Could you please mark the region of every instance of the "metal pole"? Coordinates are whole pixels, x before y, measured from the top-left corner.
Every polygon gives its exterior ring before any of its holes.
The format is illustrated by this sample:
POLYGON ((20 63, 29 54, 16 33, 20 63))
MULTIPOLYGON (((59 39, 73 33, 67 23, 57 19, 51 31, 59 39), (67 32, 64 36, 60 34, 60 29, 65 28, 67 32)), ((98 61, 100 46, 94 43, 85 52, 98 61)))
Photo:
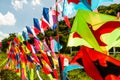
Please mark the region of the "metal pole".
POLYGON ((116 54, 116 50, 114 46, 113 48, 113 50, 114 56, 116 54))
MULTIPOLYGON (((56 32, 57 34, 57 41, 60 42, 59 39, 59 29, 58 22, 59 24, 58 19, 58 15, 56 11, 56 22, 57 26, 56 32)), ((56 10, 57 12, 58 10, 58 5, 56 5, 56 10)), ((60 50, 59 49, 58 54, 60 54, 60 50)), ((56 4, 57 2, 59 0, 56 0, 56 4)))
MULTIPOLYGON (((57 36, 57 40, 59 43, 59 29, 58 24, 58 20, 57 11, 56 13, 56 20, 57 24, 56 22, 57 26, 57 30, 56 28, 57 36)), ((60 70, 59 68, 60 76, 60 80, 64 79, 63 78, 63 74, 61 73, 63 73, 61 69, 60 70)), ((58 57, 59 67, 60 68, 61 64, 60 59, 60 57, 58 57)), ((56 6, 56 12, 58 9, 57 4, 56 6)), ((58 54, 60 54, 60 50, 59 49, 58 54)), ((56 4, 57 2, 57 0, 56 0, 56 4)))
MULTIPOLYGON (((56 28, 57 34, 57 39, 59 43, 59 29, 58 24, 58 20, 57 11, 56 13, 56 20, 57 24, 56 22, 57 26, 57 30, 56 28)), ((58 9, 57 4, 56 6, 56 12, 58 9)), ((57 0, 56 0, 56 4, 57 2, 57 0)))

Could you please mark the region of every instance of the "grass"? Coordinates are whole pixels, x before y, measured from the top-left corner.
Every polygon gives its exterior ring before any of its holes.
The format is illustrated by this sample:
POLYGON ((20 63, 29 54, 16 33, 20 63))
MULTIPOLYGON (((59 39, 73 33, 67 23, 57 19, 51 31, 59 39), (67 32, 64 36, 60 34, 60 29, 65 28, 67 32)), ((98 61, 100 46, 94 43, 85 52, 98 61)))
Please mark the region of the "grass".
MULTIPOLYGON (((92 80, 86 73, 84 70, 77 69, 69 71, 67 77, 68 75, 69 80, 92 80)), ((1 76, 1 80, 20 80, 20 77, 16 75, 16 73, 12 71, 8 70, 1 70, 0 74, 1 76)), ((5 62, 5 60, 7 57, 8 56, 4 53, 0 53, 0 64, 2 64, 4 60, 5 62)), ((41 69, 40 72, 40 76, 41 76, 43 80, 50 80, 48 76, 45 74, 44 73, 41 69)), ((120 60, 120 54, 119 53, 117 54, 113 55, 115 54, 110 54, 110 56, 117 59, 118 60, 120 60)), ((36 74, 35 72, 35 80, 39 80, 36 74)), ((71 57, 74 56, 72 53, 72 56, 69 54, 63 54, 71 57)), ((6 64, 4 63, 3 66, 2 67, 6 64)))
POLYGON ((69 80, 92 80, 92 78, 91 78, 86 74, 84 70, 76 69, 68 72, 68 76, 69 80))
POLYGON ((8 70, 1 70, 0 75, 1 76, 1 80, 20 80, 20 78, 15 72, 8 70))
POLYGON ((5 53, 0 53, 0 69, 3 68, 4 65, 6 64, 7 56, 5 53))

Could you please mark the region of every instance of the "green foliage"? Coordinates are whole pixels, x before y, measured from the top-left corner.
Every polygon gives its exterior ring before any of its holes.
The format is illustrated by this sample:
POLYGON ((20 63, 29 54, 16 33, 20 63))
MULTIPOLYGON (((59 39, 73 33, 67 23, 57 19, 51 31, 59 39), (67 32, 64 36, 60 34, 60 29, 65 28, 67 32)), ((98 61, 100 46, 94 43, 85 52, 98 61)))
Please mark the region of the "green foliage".
MULTIPOLYGON (((50 78, 42 71, 42 69, 40 69, 39 73, 40 73, 40 76, 41 76, 42 80, 50 80, 50 78)), ((35 77, 34 80, 39 80, 39 79, 37 75, 35 75, 35 77)), ((36 74, 36 73, 35 73, 36 74)))
POLYGON ((1 80, 20 80, 20 78, 15 72, 8 70, 1 70, 0 75, 1 76, 1 80))
MULTIPOLYGON (((71 48, 67 47, 67 43, 70 31, 70 30, 66 25, 64 21, 60 21, 58 24, 59 30, 59 41, 61 45, 62 43, 63 49, 62 47, 61 53, 67 53, 65 54, 70 53, 70 49, 71 48)), ((74 18, 70 18, 72 19, 68 19, 70 20, 70 24, 72 25, 74 20, 74 18)))
POLYGON ((108 6, 102 6, 98 7, 98 11, 101 13, 107 14, 110 15, 116 16, 117 12, 120 12, 120 4, 112 4, 108 6))
POLYGON ((4 66, 6 62, 4 62, 7 57, 8 56, 4 53, 0 53, 0 69, 4 67, 2 66, 4 66), (4 64, 3 65, 3 63, 4 63, 4 64))
POLYGON ((8 47, 8 42, 13 40, 16 36, 15 33, 11 33, 10 35, 9 33, 9 37, 2 40, 2 46, 1 51, 6 52, 6 51, 8 47))
POLYGON ((110 54, 110 56, 118 60, 120 60, 120 53, 116 53, 114 54, 110 54))
MULTIPOLYGON (((92 80, 86 73, 82 68, 82 70, 78 69, 73 70, 69 71, 67 77, 68 75, 69 80, 92 80)), ((0 74, 1 76, 1 80, 20 80, 20 77, 16 75, 16 73, 12 71, 8 70, 1 70, 0 74)), ((40 69, 39 74, 40 72, 40 76, 41 76, 43 80, 50 80, 48 76, 41 70, 43 69, 40 69)), ((114 54, 110 54, 110 56, 117 59, 118 60, 120 60, 120 54, 118 53, 117 52, 114 56, 114 54)), ((0 55, 0 62, 1 60, 0 64, 5 60, 6 56, 4 53, 0 55)), ((35 79, 33 80, 39 80, 35 72, 35 79)), ((63 55, 72 56, 69 54, 65 54, 63 55)))
POLYGON ((92 78, 91 78, 86 74, 84 70, 76 69, 68 72, 68 76, 69 80, 92 80, 92 78))

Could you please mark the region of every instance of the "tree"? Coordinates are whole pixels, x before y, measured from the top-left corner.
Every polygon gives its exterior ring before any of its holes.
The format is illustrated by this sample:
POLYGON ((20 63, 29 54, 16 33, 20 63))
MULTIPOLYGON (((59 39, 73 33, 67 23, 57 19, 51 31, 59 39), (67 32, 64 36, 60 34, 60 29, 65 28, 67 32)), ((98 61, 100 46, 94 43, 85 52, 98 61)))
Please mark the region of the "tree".
POLYGON ((8 38, 3 39, 2 42, 2 46, 1 51, 6 52, 6 51, 8 47, 8 42, 12 41, 16 36, 15 33, 10 33, 8 38))
POLYGON ((98 7, 98 11, 101 13, 111 15, 116 16, 117 12, 120 12, 120 4, 112 4, 108 6, 103 6, 103 5, 98 7))

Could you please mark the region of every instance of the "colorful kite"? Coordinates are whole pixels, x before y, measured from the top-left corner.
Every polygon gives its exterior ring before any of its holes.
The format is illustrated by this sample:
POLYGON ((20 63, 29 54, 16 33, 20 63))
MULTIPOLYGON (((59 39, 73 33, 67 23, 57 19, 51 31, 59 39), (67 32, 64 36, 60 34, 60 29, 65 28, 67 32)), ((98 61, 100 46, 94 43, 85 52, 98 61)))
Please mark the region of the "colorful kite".
POLYGON ((84 10, 78 10, 78 12, 74 21, 73 26, 71 30, 72 34, 71 32, 70 37, 68 41, 68 46, 72 46, 85 45, 93 48, 98 51, 101 51, 100 46, 107 46, 101 38, 101 35, 108 33, 109 33, 120 27, 120 20, 115 17, 116 16, 111 16, 103 14, 92 12, 84 10), (74 41, 73 43, 73 39, 75 41, 74 39, 78 40, 78 44, 77 45, 74 41), (74 37, 75 34, 80 35, 76 37, 75 35, 74 37), (81 39, 80 39, 78 38, 83 38, 81 39), (84 39, 85 40, 81 40, 83 39, 84 39), (84 43, 82 42, 84 41, 84 43), (82 14, 83 13, 85 14, 82 14), (95 20, 96 19, 98 20, 95 20))
MULTIPOLYGON (((81 14, 79 9, 78 11, 74 21, 71 31, 72 32, 76 32, 85 40, 96 50, 102 52, 102 49, 101 49, 99 44, 93 34, 85 21, 80 14, 81 14)), ((68 44, 69 44, 69 43, 68 42, 68 44)))
POLYGON ((108 51, 113 47, 120 47, 120 33, 119 35, 120 31, 120 28, 118 28, 116 29, 110 33, 105 34, 101 35, 101 37, 103 40, 105 44, 107 44, 106 48, 108 51))
POLYGON ((73 64, 69 64, 71 65, 66 66, 63 71, 63 80, 67 80, 67 75, 69 70, 70 71, 76 69, 83 69, 83 67, 79 65, 73 64))
POLYGON ((93 48, 89 48, 85 46, 82 46, 81 48, 75 56, 71 62, 72 63, 78 62, 79 64, 83 66, 87 74, 92 78, 96 80, 114 80, 112 79, 116 80, 119 80, 120 72, 117 70, 120 70, 120 61, 117 60, 107 55, 92 49, 93 48))
POLYGON ((63 16, 69 16, 79 9, 87 10, 92 11, 97 9, 99 5, 105 2, 111 2, 114 0, 64 0, 63 7, 63 16))

